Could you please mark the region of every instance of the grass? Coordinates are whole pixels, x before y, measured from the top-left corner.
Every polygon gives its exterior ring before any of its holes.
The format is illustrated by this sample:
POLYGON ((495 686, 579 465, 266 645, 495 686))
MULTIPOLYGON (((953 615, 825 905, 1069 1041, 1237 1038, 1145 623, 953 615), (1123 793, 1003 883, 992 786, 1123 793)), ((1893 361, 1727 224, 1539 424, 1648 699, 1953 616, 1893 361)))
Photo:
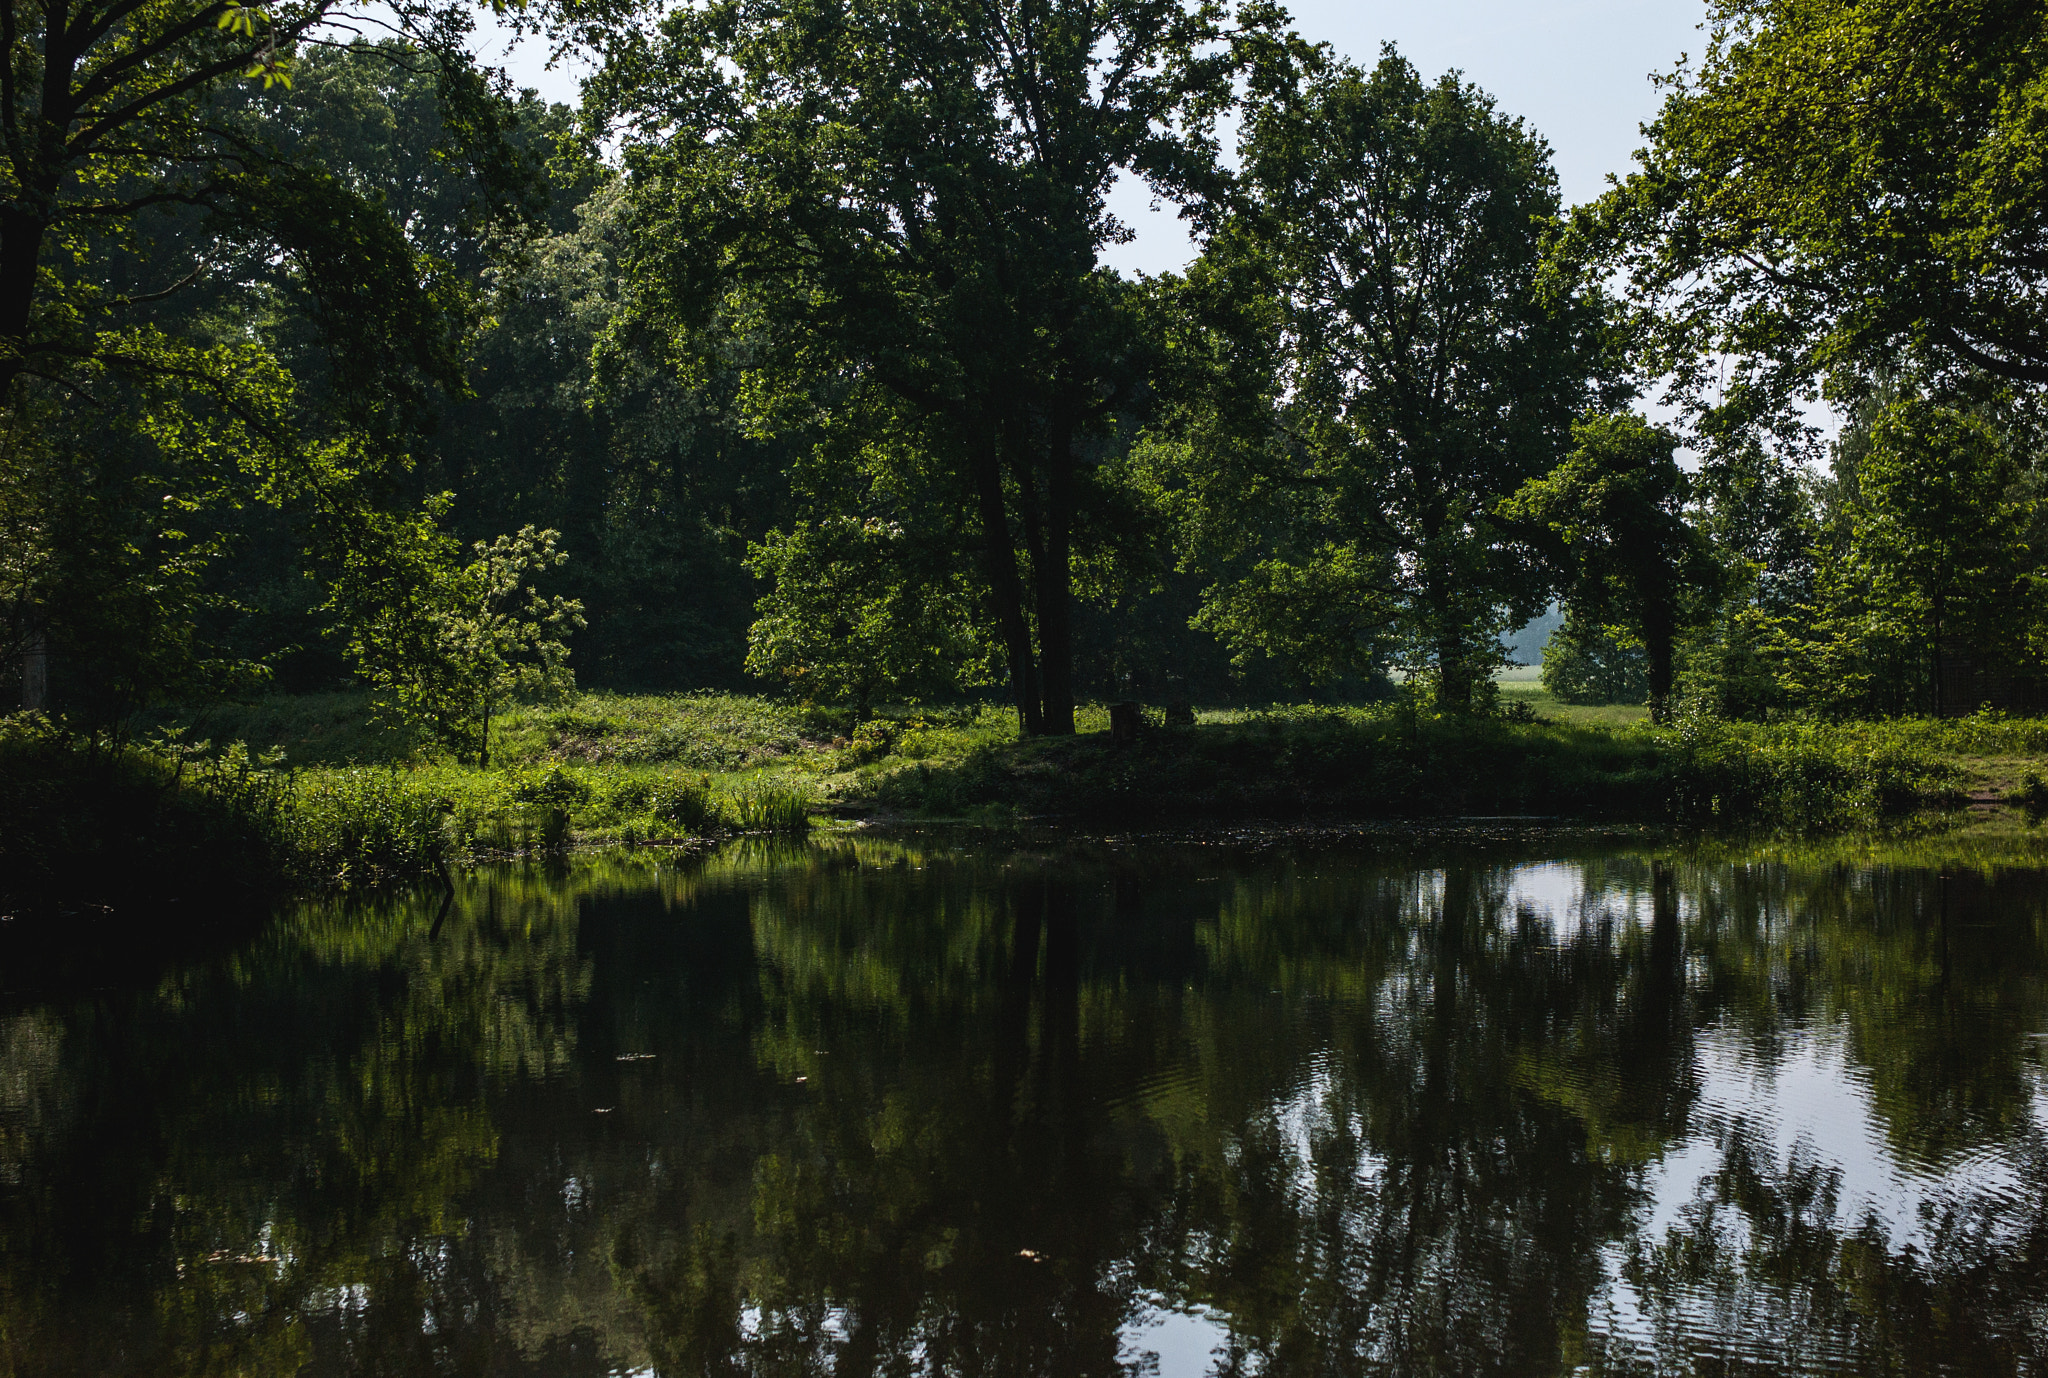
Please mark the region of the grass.
POLYGON ((1647 723, 1648 711, 1645 705, 1590 705, 1568 704, 1556 698, 1540 681, 1538 666, 1517 666, 1496 674, 1495 679, 1503 704, 1522 704, 1539 716, 1558 722, 1616 727, 1647 723))
POLYGON ((406 758, 399 741, 370 727, 363 699, 333 694, 220 706, 185 716, 185 735, 119 751, 70 740, 25 718, 0 723, 0 890, 56 894, 100 874, 190 874, 190 885, 323 887, 425 873, 472 856, 594 844, 672 844, 723 834, 801 830, 820 814, 998 820, 1051 815, 1114 828, 1153 820, 1311 817, 1409 819, 1515 815, 1640 822, 1798 838, 1882 829, 2003 830, 2024 845, 2048 804, 2048 721, 1996 717, 1830 725, 1692 723, 1652 730, 1637 709, 1565 709, 1527 679, 1502 684, 1503 699, 1535 709, 1536 720, 1439 718, 1404 700, 1355 708, 1205 709, 1191 729, 1153 725, 1128 747, 1111 745, 1105 706, 1083 706, 1076 737, 1019 741, 1010 712, 991 706, 894 711, 856 726, 849 714, 727 694, 583 694, 568 704, 507 712, 493 737, 494 769, 406 758), (2031 787, 2032 808, 2002 806, 2031 787))
MULTIPOLYGON (((1503 699, 1535 709, 1539 722, 1445 719, 1395 703, 1355 708, 1206 709, 1194 729, 1154 729, 1127 750, 1110 747, 1104 705, 1083 706, 1076 738, 1018 741, 1009 711, 990 706, 892 712, 855 727, 848 714, 735 695, 583 695, 566 705, 507 713, 492 746, 502 768, 486 773, 443 763, 405 766, 406 787, 440 800, 454 846, 516 848, 542 835, 555 811, 569 814, 573 836, 592 842, 663 840, 718 831, 793 828, 810 811, 961 817, 1060 815, 1082 818, 1297 816, 1314 812, 1380 817, 1517 814, 1636 819, 1812 832, 1851 827, 1930 803, 1956 803, 1996 775, 2018 779, 2048 754, 2048 725, 1991 718, 1830 726, 1706 724, 1652 731, 1639 709, 1562 707, 1528 678, 1503 683, 1503 699)), ((373 745, 331 698, 250 705, 241 724, 219 709, 205 725, 215 732, 245 731, 255 749, 303 742, 373 745)), ((310 769, 304 788, 320 790, 323 770, 310 769)))

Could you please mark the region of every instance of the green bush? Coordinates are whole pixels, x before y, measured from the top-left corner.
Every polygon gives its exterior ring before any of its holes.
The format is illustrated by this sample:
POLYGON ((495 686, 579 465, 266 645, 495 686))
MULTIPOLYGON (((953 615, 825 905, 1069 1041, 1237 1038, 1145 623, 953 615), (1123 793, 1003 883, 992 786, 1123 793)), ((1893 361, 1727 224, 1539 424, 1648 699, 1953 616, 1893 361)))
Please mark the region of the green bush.
POLYGON ((1684 723, 1666 739, 1673 756, 1671 815, 1678 821, 1698 825, 1745 825, 1808 833, 1848 829, 1930 803, 1954 802, 1956 769, 1928 750, 1924 732, 1910 725, 1860 724, 1850 727, 1813 723, 1764 725, 1706 722, 1684 723))
POLYGON ((512 773, 509 779, 508 794, 516 803, 564 809, 588 803, 592 797, 592 787, 580 776, 555 764, 545 768, 523 767, 512 773))
POLYGON ((841 769, 848 769, 875 762, 889 755, 894 747, 898 725, 884 718, 869 718, 855 727, 845 748, 840 755, 838 764, 841 769))
POLYGON ((1586 622, 1570 612, 1542 650, 1540 678, 1545 688, 1561 702, 1569 704, 1639 704, 1648 700, 1648 659, 1641 646, 1622 641, 1610 628, 1586 622))
POLYGON ((271 759, 253 756, 240 742, 216 750, 207 742, 186 743, 176 731, 143 744, 72 734, 39 714, 0 717, 0 906, 29 908, 116 904, 135 899, 205 899, 211 906, 268 893, 285 882, 291 854, 288 784, 271 759))
POLYGON ((695 781, 665 780, 657 782, 650 788, 646 809, 649 816, 669 827, 693 835, 702 835, 716 830, 721 822, 720 810, 714 797, 710 780, 707 775, 695 781))

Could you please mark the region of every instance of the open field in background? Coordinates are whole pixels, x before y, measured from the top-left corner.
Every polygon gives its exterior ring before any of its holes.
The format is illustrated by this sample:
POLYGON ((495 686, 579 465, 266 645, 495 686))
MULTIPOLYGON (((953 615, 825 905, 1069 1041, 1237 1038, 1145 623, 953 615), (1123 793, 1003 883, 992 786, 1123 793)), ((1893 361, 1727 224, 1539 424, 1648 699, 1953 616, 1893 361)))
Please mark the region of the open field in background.
POLYGON ((1617 726, 1647 723, 1648 713, 1646 705, 1587 705, 1565 704, 1554 697, 1540 682, 1540 668, 1533 666, 1517 666, 1496 674, 1495 679, 1504 702, 1525 704, 1540 717, 1566 723, 1617 726))

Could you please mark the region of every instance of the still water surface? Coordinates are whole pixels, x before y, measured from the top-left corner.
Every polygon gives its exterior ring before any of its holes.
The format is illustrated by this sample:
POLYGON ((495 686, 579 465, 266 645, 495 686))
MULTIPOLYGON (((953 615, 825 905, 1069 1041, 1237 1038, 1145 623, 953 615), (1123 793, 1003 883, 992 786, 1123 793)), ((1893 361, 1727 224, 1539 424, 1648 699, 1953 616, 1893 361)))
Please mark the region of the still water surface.
POLYGON ((733 848, 697 861, 634 853, 475 873, 456 894, 302 908, 233 954, 181 968, 152 986, 0 1009, 0 1374, 1133 1374, 2048 1373, 2048 872, 1802 864, 1550 839, 1305 845, 990 844, 927 836, 733 848))

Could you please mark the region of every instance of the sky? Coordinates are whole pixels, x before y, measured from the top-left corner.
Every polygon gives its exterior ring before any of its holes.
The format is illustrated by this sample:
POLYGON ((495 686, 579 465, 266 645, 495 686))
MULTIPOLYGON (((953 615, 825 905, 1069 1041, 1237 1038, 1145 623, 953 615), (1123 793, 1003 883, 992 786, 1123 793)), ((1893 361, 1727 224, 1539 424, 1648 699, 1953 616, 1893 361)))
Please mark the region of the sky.
MULTIPOLYGON (((1453 68, 1494 96, 1501 111, 1524 119, 1551 144, 1566 203, 1587 201, 1601 192, 1609 176, 1625 174, 1640 140, 1638 127, 1654 115, 1658 102, 1650 74, 1669 71, 1682 53, 1700 51, 1703 0, 1430 0, 1390 3, 1385 0, 1294 0, 1297 31, 1364 66, 1376 62, 1382 43, 1391 42, 1430 80, 1453 68)), ((1141 183, 1127 182, 1114 195, 1111 208, 1136 231, 1136 239, 1105 252, 1104 261, 1117 268, 1155 273, 1181 269, 1193 256, 1192 245, 1171 207, 1151 211, 1149 194, 1141 183)), ((547 99, 573 103, 577 95, 577 73, 571 68, 544 69, 545 51, 529 43, 507 52, 487 36, 478 47, 486 61, 504 64, 518 85, 536 87, 547 99)))
MULTIPOLYGON (((1672 70, 1681 54, 1700 51, 1703 0, 1428 0, 1424 3, 1390 3, 1386 0, 1293 0, 1297 32, 1364 67, 1377 62, 1381 45, 1391 42, 1429 81, 1453 69, 1494 97, 1501 112, 1522 118, 1550 144, 1566 204, 1588 201, 1630 168, 1641 125, 1654 116, 1659 100, 1650 76, 1672 70)), ((1112 199, 1112 209, 1138 232, 1135 241, 1109 250, 1103 259, 1116 268, 1154 273, 1181 269, 1193 256, 1192 246, 1171 207, 1153 211, 1144 185, 1127 180, 1112 199)))

